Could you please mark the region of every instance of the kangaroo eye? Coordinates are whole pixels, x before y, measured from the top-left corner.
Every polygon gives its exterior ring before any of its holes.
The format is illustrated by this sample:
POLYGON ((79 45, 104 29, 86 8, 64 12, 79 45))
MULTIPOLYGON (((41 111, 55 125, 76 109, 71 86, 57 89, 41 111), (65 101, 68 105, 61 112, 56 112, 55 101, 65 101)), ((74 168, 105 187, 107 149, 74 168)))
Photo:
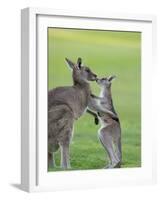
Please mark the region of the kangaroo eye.
POLYGON ((102 80, 107 80, 104 78, 102 78, 102 80))
POLYGON ((89 73, 91 71, 89 69, 85 69, 87 70, 85 71, 89 73))

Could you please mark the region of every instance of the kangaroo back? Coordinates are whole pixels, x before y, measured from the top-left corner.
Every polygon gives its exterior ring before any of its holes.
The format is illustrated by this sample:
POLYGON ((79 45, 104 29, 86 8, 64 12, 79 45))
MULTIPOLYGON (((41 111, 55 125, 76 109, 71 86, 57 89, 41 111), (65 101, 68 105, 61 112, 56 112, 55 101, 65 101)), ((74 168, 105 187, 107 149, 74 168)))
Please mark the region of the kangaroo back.
POLYGON ((74 118, 77 119, 82 115, 86 108, 88 103, 88 97, 90 93, 90 89, 89 91, 84 89, 74 87, 70 86, 72 87, 59 87, 50 91, 49 90, 48 99, 48 108, 50 111, 51 107, 59 105, 66 105, 72 110, 74 118))

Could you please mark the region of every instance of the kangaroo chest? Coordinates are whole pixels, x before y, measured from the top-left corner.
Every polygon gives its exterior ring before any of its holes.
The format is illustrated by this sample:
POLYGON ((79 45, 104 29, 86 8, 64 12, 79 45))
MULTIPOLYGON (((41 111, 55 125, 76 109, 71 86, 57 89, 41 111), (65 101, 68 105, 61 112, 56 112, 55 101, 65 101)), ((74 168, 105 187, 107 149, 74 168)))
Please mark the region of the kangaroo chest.
POLYGON ((85 91, 81 90, 76 92, 78 93, 76 95, 75 93, 74 99, 74 103, 70 106, 72 106, 75 118, 76 119, 77 119, 86 111, 88 103, 88 96, 85 91))
MULTIPOLYGON (((111 92, 110 92, 106 89, 102 89, 104 90, 101 90, 100 94, 100 98, 102 98, 102 101, 99 102, 101 107, 104 108, 109 109, 107 110, 111 111, 116 114, 115 110, 114 109, 112 101, 111 92)), ((110 124, 114 122, 112 121, 119 121, 115 119, 114 119, 106 113, 102 112, 98 112, 97 114, 98 114, 100 121, 102 125, 102 127, 109 125, 110 124)))

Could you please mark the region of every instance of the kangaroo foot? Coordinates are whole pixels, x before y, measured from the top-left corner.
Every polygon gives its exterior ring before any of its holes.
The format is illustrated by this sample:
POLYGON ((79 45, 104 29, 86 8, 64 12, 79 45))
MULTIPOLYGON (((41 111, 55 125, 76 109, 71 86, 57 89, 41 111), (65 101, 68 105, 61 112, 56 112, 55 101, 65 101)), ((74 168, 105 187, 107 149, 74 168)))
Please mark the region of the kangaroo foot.
POLYGON ((52 168, 56 167, 55 162, 51 160, 49 160, 48 163, 48 168, 52 168))
POLYGON ((119 162, 115 164, 114 168, 121 168, 121 162, 119 162))
POLYGON ((65 170, 71 169, 71 165, 69 164, 67 165, 61 165, 61 167, 64 171, 65 170))
POLYGON ((121 168, 121 165, 120 161, 118 162, 114 162, 116 163, 108 164, 106 167, 105 165, 105 169, 119 168, 121 168))

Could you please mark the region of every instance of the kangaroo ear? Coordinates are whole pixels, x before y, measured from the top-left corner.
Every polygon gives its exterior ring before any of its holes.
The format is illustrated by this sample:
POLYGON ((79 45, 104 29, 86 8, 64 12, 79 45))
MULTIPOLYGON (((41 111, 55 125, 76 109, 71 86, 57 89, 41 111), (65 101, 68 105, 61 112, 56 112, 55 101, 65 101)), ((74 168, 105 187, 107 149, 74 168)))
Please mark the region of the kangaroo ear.
POLYGON ((112 82, 112 79, 113 81, 116 77, 114 74, 113 76, 110 76, 108 77, 108 81, 112 82))
POLYGON ((65 58, 65 60, 69 68, 74 69, 76 66, 76 64, 72 62, 72 61, 67 58, 65 58))
POLYGON ((79 57, 77 61, 77 65, 79 69, 81 69, 82 59, 79 57))

